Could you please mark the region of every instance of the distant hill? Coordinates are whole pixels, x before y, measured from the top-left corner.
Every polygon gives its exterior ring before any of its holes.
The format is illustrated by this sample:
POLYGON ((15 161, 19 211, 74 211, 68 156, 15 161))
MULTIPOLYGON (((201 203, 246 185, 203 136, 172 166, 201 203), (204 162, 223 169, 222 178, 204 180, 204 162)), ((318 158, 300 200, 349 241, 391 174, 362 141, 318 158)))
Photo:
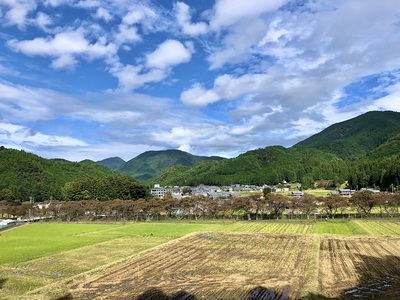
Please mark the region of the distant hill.
POLYGON ((112 157, 99 161, 96 162, 101 165, 102 165, 114 170, 118 170, 120 168, 126 163, 122 158, 118 157, 112 157))
POLYGON ((210 185, 251 184, 276 184, 285 180, 289 182, 293 182, 304 181, 304 176, 309 176, 311 182, 313 178, 323 179, 333 179, 337 177, 343 181, 347 178, 347 165, 343 160, 336 156, 316 149, 301 147, 288 149, 281 146, 272 146, 261 149, 249 151, 234 158, 216 162, 206 161, 198 163, 191 168, 178 166, 171 167, 153 180, 163 185, 194 185, 205 184, 210 185))
POLYGON ((224 158, 216 156, 206 157, 208 156, 198 156, 179 150, 164 150, 160 151, 148 151, 143 153, 123 164, 118 170, 131 176, 141 182, 147 182, 155 177, 168 168, 175 165, 192 166, 198 162, 207 160, 216 161, 224 160, 224 158))
POLYGON ((114 176, 119 177, 121 175, 112 170, 93 161, 89 160, 85 160, 81 162, 72 162, 61 159, 45 159, 33 154, 22 151, 0 147, 0 199, 7 199, 28 200, 32 197, 37 201, 49 200, 52 196, 55 199, 62 199, 62 189, 66 183, 78 180, 96 179, 99 180, 107 178, 109 176, 114 176))
POLYGON ((294 146, 295 147, 299 146, 318 149, 338 156, 345 160, 354 160, 363 156, 372 151, 380 145, 384 143, 391 138, 395 137, 400 131, 400 113, 391 111, 372 111, 356 117, 352 119, 332 125, 319 133, 312 136, 294 146))
POLYGON ((238 183, 247 184, 275 184, 284 180, 291 182, 301 182, 303 186, 309 186, 311 182, 318 180, 330 180, 333 185, 347 181, 354 187, 379 186, 400 185, 400 113, 390 111, 380 112, 375 111, 366 113, 355 118, 333 125, 290 148, 285 148, 281 146, 272 146, 261 149, 249 151, 234 158, 212 163, 208 162, 201 162, 191 167, 174 166, 159 175, 154 181, 164 185, 194 185, 203 184, 222 185, 238 183))

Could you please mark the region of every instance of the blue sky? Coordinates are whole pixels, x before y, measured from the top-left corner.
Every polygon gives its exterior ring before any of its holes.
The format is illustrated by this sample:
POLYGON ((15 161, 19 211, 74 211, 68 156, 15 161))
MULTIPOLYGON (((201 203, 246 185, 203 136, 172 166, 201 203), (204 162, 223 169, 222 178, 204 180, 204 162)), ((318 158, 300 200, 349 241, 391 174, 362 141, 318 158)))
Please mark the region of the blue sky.
POLYGON ((333 124, 372 110, 387 110, 400 111, 400 6, 398 0, 291 0, 192 0, 188 1, 80 0, 0 0, 0 145, 31 152, 46 158, 63 158, 74 161, 86 159, 99 160, 114 156, 128 160, 147 150, 179 149, 198 155, 216 155, 234 157, 249 150, 275 145, 291 146, 333 124))

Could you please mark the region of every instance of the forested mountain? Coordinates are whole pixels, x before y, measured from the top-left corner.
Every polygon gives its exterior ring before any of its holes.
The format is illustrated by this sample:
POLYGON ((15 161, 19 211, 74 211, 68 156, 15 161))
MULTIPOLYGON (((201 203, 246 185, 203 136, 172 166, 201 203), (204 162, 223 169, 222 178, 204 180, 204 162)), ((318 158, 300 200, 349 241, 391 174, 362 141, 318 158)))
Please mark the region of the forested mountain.
POLYGON ((379 146, 400 133, 400 113, 391 111, 371 111, 349 120, 332 125, 319 133, 312 136, 294 146, 294 148, 299 146, 319 149, 336 155, 345 160, 354 160, 362 157, 372 151, 379 146))
POLYGON ((28 200, 32 197, 37 201, 47 200, 52 198, 57 199, 65 199, 65 193, 81 193, 83 200, 85 196, 91 198, 103 198, 112 197, 106 189, 106 186, 112 181, 114 188, 119 186, 121 190, 132 189, 125 193, 136 194, 131 190, 136 188, 140 190, 139 194, 143 195, 144 187, 136 181, 89 160, 85 160, 81 162, 71 162, 60 159, 48 160, 33 154, 22 151, 0 147, 0 200, 28 200), (102 187, 102 189, 96 189, 96 187, 88 187, 96 180, 97 188, 102 187), (82 189, 78 190, 79 184, 82 189), (123 185, 128 186, 123 189, 123 185))
POLYGON ((105 166, 113 170, 117 170, 123 166, 126 163, 122 158, 118 157, 112 157, 99 161, 96 162, 99 164, 105 166))
POLYGON ((222 160, 225 158, 214 156, 210 157, 204 156, 196 156, 186 152, 178 150, 166 150, 162 151, 147 151, 130 160, 119 167, 115 169, 127 174, 141 182, 146 182, 155 177, 168 168, 175 165, 192 166, 198 162, 208 160, 222 160))
POLYGON ((275 146, 249 151, 234 158, 218 162, 207 162, 199 163, 190 169, 179 166, 174 166, 158 176, 154 181, 163 185, 193 185, 204 184, 221 185, 238 183, 247 184, 275 184, 284 180, 291 182, 301 182, 304 187, 308 187, 316 180, 329 180, 332 186, 348 181, 349 185, 354 187, 380 186, 384 188, 398 186, 400 182, 400 113, 386 111, 384 112, 370 112, 344 122, 335 124, 290 148, 275 146))
POLYGON ((347 166, 345 162, 336 156, 316 149, 301 147, 287 149, 281 146, 271 146, 263 149, 253 150, 240 155, 236 158, 228 159, 218 162, 207 161, 198 163, 191 168, 179 166, 174 166, 159 176, 153 181, 166 185, 196 185, 200 184, 215 185, 228 185, 237 183, 244 184, 275 184, 283 181, 292 182, 301 182, 310 186, 314 179, 330 179, 338 181, 344 181, 348 175, 347 166))

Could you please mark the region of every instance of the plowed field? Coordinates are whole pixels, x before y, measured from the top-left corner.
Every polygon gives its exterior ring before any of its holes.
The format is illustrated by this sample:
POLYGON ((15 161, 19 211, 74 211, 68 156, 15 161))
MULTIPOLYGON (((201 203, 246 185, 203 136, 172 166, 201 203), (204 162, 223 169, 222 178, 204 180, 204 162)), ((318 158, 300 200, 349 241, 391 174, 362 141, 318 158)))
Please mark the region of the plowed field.
POLYGON ((380 299, 400 299, 400 238, 324 238, 320 245, 320 289, 327 293, 335 295, 343 294, 349 297, 355 298, 380 299))
POLYGON ((317 238, 313 235, 275 235, 255 233, 227 233, 211 232, 193 234, 169 243, 135 258, 86 278, 71 287, 72 297, 78 299, 210 299, 306 299, 313 293, 313 299, 337 299, 336 297, 347 299, 399 299, 398 290, 400 283, 400 237, 342 237, 322 236, 317 238), (319 247, 316 252, 316 243, 319 247))
POLYGON ((300 292, 304 282, 304 275, 307 267, 309 238, 305 236, 288 236, 256 234, 228 233, 199 233, 179 240, 157 249, 95 277, 87 280, 73 287, 76 297, 86 299, 196 299, 296 299, 300 296, 300 292))

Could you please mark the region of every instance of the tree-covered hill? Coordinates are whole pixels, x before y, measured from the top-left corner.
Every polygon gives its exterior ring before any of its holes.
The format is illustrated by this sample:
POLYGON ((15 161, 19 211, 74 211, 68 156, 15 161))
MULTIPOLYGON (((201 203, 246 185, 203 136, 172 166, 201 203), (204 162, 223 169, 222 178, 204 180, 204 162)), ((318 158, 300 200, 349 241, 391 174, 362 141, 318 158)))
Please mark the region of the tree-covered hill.
POLYGON ((99 161, 96 162, 99 164, 105 166, 113 170, 117 170, 123 166, 126 163, 122 158, 118 157, 112 157, 99 161))
POLYGON ((292 182, 300 181, 307 184, 319 179, 345 180, 348 175, 346 162, 334 155, 315 149, 303 147, 291 148, 288 149, 281 146, 272 146, 262 149, 249 151, 234 158, 221 161, 208 161, 200 162, 190 168, 179 166, 172 167, 153 180, 163 185, 196 185, 200 184, 215 185, 228 185, 237 183, 244 184, 276 184, 284 180, 292 182))
POLYGON ((0 199, 11 200, 28 200, 32 197, 37 201, 47 200, 52 198, 59 199, 64 199, 63 189, 67 183, 90 181, 96 180, 101 181, 110 181, 110 178, 117 178, 117 182, 121 178, 126 177, 106 167, 89 160, 85 160, 81 162, 70 162, 65 160, 59 159, 48 160, 33 154, 22 151, 0 147, 0 199))
POLYGON ((329 180, 333 185, 347 181, 353 187, 379 186, 383 188, 400 185, 400 113, 390 111, 380 112, 375 111, 367 113, 347 121, 335 124, 290 148, 275 146, 246 152, 237 157, 219 162, 207 162, 199 163, 190 168, 178 166, 173 167, 158 176, 154 181, 163 185, 186 185, 209 184, 221 185, 238 183, 247 184, 275 184, 284 180, 291 182, 301 182, 304 187, 310 186, 313 181, 322 180, 329 180))
POLYGON ((371 111, 346 121, 334 124, 319 133, 312 136, 294 146, 295 147, 299 146, 318 149, 327 152, 332 153, 348 161, 357 159, 372 151, 377 147, 396 135, 400 133, 400 113, 391 111, 371 111))
POLYGON ((400 134, 398 134, 381 145, 363 157, 351 164, 349 182, 352 187, 362 187, 373 186, 392 190, 400 185, 400 134))
POLYGON ((117 169, 131 176, 141 182, 147 182, 155 177, 168 168, 175 165, 192 166, 198 162, 208 160, 222 160, 225 158, 214 156, 210 157, 204 156, 196 156, 186 152, 178 150, 165 150, 161 151, 147 151, 130 160, 117 169))

